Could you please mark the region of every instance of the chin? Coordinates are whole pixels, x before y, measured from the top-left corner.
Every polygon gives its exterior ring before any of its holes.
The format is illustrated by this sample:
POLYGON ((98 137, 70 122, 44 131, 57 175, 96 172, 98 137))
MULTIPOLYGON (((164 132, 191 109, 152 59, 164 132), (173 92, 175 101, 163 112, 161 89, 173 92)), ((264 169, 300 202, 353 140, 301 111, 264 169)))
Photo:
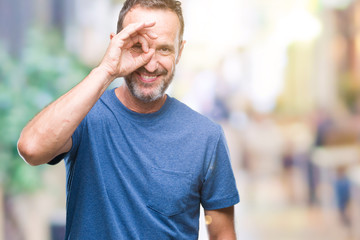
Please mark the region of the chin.
POLYGON ((125 77, 125 82, 127 86, 131 93, 134 97, 142 102, 147 103, 153 102, 162 98, 165 94, 165 92, 168 87, 172 81, 173 75, 171 75, 168 80, 164 79, 160 80, 162 81, 158 83, 151 83, 147 84, 142 82, 139 82, 135 79, 130 76, 129 77, 125 77), (156 84, 156 86, 152 85, 156 84))
POLYGON ((148 103, 153 102, 160 99, 164 96, 164 92, 162 91, 156 91, 148 93, 145 93, 140 90, 136 91, 136 88, 135 91, 132 93, 135 97, 143 102, 148 103))
POLYGON ((164 85, 162 84, 155 86, 150 89, 149 88, 151 87, 147 87, 141 86, 138 84, 127 84, 128 88, 133 96, 142 102, 147 103, 153 102, 162 98, 166 89, 164 89, 164 85))

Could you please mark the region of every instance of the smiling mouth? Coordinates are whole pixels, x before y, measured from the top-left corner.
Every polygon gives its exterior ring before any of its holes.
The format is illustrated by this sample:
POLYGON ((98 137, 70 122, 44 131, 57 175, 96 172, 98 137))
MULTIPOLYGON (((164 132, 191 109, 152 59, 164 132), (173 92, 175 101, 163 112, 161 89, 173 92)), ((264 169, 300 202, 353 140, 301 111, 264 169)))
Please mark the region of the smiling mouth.
POLYGON ((144 82, 149 83, 156 81, 160 75, 150 75, 142 73, 137 73, 138 77, 139 75, 140 80, 144 82))

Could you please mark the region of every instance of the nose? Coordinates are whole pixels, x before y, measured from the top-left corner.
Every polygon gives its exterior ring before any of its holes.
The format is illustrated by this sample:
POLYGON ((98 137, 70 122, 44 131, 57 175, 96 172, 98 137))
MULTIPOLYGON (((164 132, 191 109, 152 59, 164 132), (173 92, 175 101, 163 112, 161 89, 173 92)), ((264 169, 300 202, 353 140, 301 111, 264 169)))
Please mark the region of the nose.
POLYGON ((144 66, 144 67, 147 71, 153 73, 151 72, 155 72, 158 69, 159 65, 158 60, 155 52, 154 54, 151 58, 149 62, 145 65, 144 66))

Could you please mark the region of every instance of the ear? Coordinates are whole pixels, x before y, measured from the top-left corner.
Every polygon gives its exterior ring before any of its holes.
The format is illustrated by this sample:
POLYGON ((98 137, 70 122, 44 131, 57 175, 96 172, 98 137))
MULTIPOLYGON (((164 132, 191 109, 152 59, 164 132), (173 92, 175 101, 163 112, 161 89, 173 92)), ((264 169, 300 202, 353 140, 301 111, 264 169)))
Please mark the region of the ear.
POLYGON ((180 45, 178 55, 176 59, 176 63, 177 65, 181 57, 184 46, 186 42, 187 41, 183 40, 182 41, 180 45))

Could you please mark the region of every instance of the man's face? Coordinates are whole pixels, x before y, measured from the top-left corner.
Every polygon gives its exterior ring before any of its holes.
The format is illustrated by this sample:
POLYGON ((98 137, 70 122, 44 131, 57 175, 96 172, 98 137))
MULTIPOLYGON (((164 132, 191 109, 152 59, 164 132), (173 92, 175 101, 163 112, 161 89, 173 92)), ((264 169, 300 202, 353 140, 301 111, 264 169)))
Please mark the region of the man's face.
MULTIPOLYGON (((124 19, 123 28, 132 23, 156 21, 155 27, 149 28, 159 36, 154 40, 148 40, 149 44, 149 48, 156 50, 150 61, 146 64, 125 77, 125 80, 128 87, 133 96, 144 102, 150 102, 161 98, 171 82, 175 71, 175 66, 179 60, 183 46, 183 42, 180 42, 179 38, 180 26, 179 20, 176 14, 170 10, 154 9, 149 9, 136 6, 127 13, 124 19)), ((138 43, 133 46, 130 50, 133 55, 135 56, 142 53, 141 45, 138 43)))

